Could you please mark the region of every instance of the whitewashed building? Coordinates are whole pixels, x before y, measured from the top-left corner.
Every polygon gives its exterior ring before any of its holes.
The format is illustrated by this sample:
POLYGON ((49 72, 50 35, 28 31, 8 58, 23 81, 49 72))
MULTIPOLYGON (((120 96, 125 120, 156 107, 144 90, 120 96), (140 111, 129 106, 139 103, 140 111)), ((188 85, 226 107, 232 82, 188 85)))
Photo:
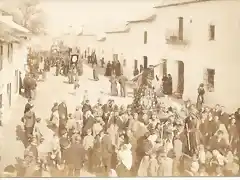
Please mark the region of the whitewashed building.
POLYGON ((4 16, 0 15, 0 28, 1 26, 0 34, 0 109, 4 116, 13 104, 17 97, 19 93, 20 77, 20 73, 25 73, 25 67, 27 60, 27 56, 28 52, 27 47, 25 43, 26 36, 29 31, 21 26, 17 24, 13 21, 11 16, 4 16))
POLYGON ((106 41, 106 37, 104 36, 97 38, 97 44, 95 49, 96 51, 97 59, 100 60, 102 58, 106 59, 105 58, 105 51, 106 41))
POLYGON ((153 50, 156 48, 152 47, 155 45, 156 38, 156 34, 152 33, 153 32, 154 32, 153 28, 155 28, 154 21, 155 23, 156 18, 156 14, 152 13, 148 13, 147 15, 141 17, 141 18, 129 21, 128 22, 128 26, 130 29, 130 31, 127 39, 125 48, 129 49, 128 50, 127 55, 127 65, 126 67, 131 74, 132 75, 135 68, 139 68, 137 69, 140 70, 140 65, 144 66, 146 68, 152 65, 156 66, 155 65, 159 64, 159 58, 155 53, 153 50))
POLYGON ((82 32, 78 34, 76 38, 77 38, 77 46, 80 50, 81 52, 79 53, 86 55, 91 54, 92 51, 96 49, 97 45, 97 36, 94 34, 92 33, 82 32))
POLYGON ((200 83, 204 83, 206 91, 206 104, 212 105, 218 103, 224 105, 229 110, 233 110, 240 106, 240 86, 238 83, 239 79, 240 55, 239 46, 240 48, 240 0, 235 0, 169 0, 155 6, 157 16, 154 29, 155 39, 154 51, 159 54, 156 56, 165 61, 164 71, 172 75, 173 79, 173 91, 179 91, 183 90, 183 97, 192 99, 196 101, 197 95, 197 90, 200 83))
POLYGON ((123 67, 123 72, 127 77, 129 73, 129 72, 126 67, 128 63, 128 61, 126 58, 129 50, 133 49, 129 47, 128 40, 130 29, 127 25, 125 25, 123 26, 106 32, 105 53, 105 59, 106 63, 108 61, 119 60, 123 67))

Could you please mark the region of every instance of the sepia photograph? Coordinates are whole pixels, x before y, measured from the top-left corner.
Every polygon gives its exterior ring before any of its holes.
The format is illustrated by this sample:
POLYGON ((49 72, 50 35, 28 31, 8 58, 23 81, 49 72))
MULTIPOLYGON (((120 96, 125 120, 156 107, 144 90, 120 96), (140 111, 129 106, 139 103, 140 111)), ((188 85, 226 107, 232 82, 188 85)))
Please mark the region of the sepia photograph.
POLYGON ((240 87, 238 83, 240 63, 240 0, 66 0, 0 0, 0 178, 68 178, 93 177, 97 178, 190 177, 240 177, 240 87))

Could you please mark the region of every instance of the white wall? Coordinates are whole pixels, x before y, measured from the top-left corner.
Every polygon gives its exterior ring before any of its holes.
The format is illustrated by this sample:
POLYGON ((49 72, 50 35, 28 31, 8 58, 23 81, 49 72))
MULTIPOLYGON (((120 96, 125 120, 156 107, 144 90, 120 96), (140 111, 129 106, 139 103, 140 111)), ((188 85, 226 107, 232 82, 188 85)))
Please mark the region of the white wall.
POLYGON ((128 55, 128 68, 131 72, 132 74, 134 67, 134 59, 138 60, 138 68, 140 67, 139 66, 144 64, 143 57, 143 56, 147 56, 148 58, 148 65, 154 65, 159 64, 160 60, 155 54, 156 53, 154 48, 153 47, 155 44, 156 39, 157 41, 156 35, 153 29, 154 27, 155 29, 154 21, 152 22, 144 22, 134 23, 130 23, 129 26, 131 29, 129 33, 128 44, 129 48, 128 55), (147 42, 148 43, 144 44, 144 32, 147 31, 147 42))
POLYGON ((18 72, 24 72, 24 66, 27 56, 27 49, 25 45, 23 44, 19 45, 21 44, 14 43, 13 46, 13 58, 12 62, 8 62, 8 48, 7 43, 3 43, 3 68, 0 72, 0 83, 1 89, 0 87, 0 92, 3 96, 3 111, 4 113, 8 112, 9 108, 9 104, 7 92, 7 84, 11 82, 11 105, 13 105, 16 100, 18 96, 18 90, 19 82, 16 77, 15 75, 15 71, 18 70, 18 72))
POLYGON ((90 53, 91 51, 91 50, 96 48, 97 46, 97 37, 95 36, 87 36, 81 35, 83 36, 79 36, 75 37, 77 38, 76 42, 77 40, 77 46, 80 47, 80 50, 82 54, 86 49, 87 51, 88 46, 90 49, 90 53))
MULTIPOLYGON (((155 58, 162 58, 171 61, 182 60, 185 65, 185 78, 184 97, 196 100, 198 85, 203 82, 203 72, 205 68, 211 68, 215 69, 215 91, 206 93, 206 103, 211 105, 217 103, 223 104, 230 110, 240 106, 240 85, 237 83, 239 75, 238 71, 240 63, 239 59, 240 55, 239 46, 240 48, 240 10, 240 1, 235 0, 223 1, 218 1, 202 2, 179 6, 175 6, 156 9, 157 15, 157 19, 153 29, 155 36, 155 45, 153 46, 153 51, 157 53, 155 58), (166 30, 170 30, 177 31, 178 21, 178 17, 184 17, 184 33, 185 39, 189 41, 188 46, 172 45, 165 44, 165 38, 166 30), (216 29, 215 34, 216 40, 212 41, 209 41, 209 25, 211 24, 215 25, 216 29)), ((168 63, 168 73, 173 74, 173 83, 176 84, 177 78, 174 74, 175 69, 174 67, 174 63, 168 63)))

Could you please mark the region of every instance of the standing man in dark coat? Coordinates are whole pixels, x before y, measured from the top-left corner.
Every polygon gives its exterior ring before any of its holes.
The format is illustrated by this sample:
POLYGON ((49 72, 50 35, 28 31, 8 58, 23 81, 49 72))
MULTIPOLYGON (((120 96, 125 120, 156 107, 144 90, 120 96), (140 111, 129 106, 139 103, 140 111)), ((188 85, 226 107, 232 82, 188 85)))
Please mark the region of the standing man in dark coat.
POLYGON ((36 122, 36 118, 35 113, 33 110, 33 108, 34 106, 29 104, 25 109, 24 114, 23 120, 26 136, 27 139, 30 140, 32 138, 33 134, 34 127, 36 122))
POLYGON ((105 72, 105 76, 111 76, 112 74, 112 66, 110 62, 111 61, 108 61, 105 72))
POLYGON ((69 149, 67 150, 68 152, 68 162, 69 170, 68 174, 71 178, 72 176, 76 177, 80 177, 80 172, 83 166, 84 159, 85 155, 85 152, 83 147, 81 143, 81 137, 79 136, 77 136, 74 143, 71 144, 69 149))
POLYGON ((115 69, 114 67, 115 71, 115 74, 117 77, 121 75, 122 74, 121 71, 121 64, 118 59, 115 64, 115 69))
POLYGON ((102 162, 104 167, 105 173, 108 173, 110 171, 111 167, 111 158, 113 151, 113 147, 112 143, 111 138, 108 132, 105 132, 105 135, 103 136, 101 145, 102 147, 102 162))
POLYGON ((68 113, 67 106, 65 101, 63 101, 58 105, 58 109, 59 117, 62 118, 67 119, 68 115, 68 113))
POLYGON ((172 90, 173 92, 172 87, 172 78, 171 74, 168 74, 168 75, 167 79, 168 77, 167 84, 167 90, 168 88, 167 92, 168 90, 168 95, 172 95, 172 90))
POLYGON ((66 125, 68 117, 68 112, 67 108, 66 103, 65 101, 62 101, 58 106, 59 122, 59 133, 66 128, 66 125))
POLYGON ((162 83, 163 88, 163 92, 166 96, 168 93, 168 78, 166 74, 164 76, 163 74, 162 83))
POLYGON ((120 91, 122 97, 126 97, 126 84, 127 78, 124 76, 122 75, 119 77, 120 91))

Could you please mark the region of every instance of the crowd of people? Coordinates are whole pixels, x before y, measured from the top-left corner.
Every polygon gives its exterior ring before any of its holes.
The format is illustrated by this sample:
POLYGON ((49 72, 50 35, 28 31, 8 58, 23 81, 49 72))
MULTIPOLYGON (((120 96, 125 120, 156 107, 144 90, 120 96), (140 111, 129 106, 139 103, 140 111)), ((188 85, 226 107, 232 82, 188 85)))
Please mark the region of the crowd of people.
MULTIPOLYGON (((198 90, 201 106, 196 105, 189 100, 182 104, 176 103, 171 97, 171 77, 166 76, 162 80, 163 92, 166 97, 157 97, 155 90, 148 85, 139 87, 134 94, 133 102, 127 105, 119 104, 112 99, 102 103, 101 97, 96 102, 90 102, 87 89, 74 112, 69 112, 68 106, 65 101, 54 103, 51 112, 50 117, 46 122, 41 119, 41 115, 35 114, 34 109, 34 100, 30 98, 23 113, 22 122, 24 133, 23 141, 26 148, 21 166, 17 169, 9 165, 6 171, 7 176, 16 177, 75 177, 86 176, 85 172, 101 177, 142 177, 181 176, 239 176, 240 134, 240 109, 231 115, 224 111, 224 107, 217 105, 212 108, 203 105, 204 89, 201 83, 198 90)), ((111 85, 119 83, 123 85, 127 80, 121 81, 122 73, 118 70, 119 65, 112 65, 108 62, 105 75, 110 77, 112 95, 119 95, 111 85)), ((122 96, 126 96, 125 85, 121 91, 122 96)))
POLYGON ((213 108, 203 107, 199 112, 189 100, 185 105, 177 105, 167 98, 157 98, 151 95, 150 89, 146 88, 146 92, 142 95, 140 104, 138 105, 142 107, 136 108, 133 103, 126 106, 118 104, 111 99, 103 105, 100 98, 96 104, 90 103, 86 90, 81 104, 76 107, 75 112, 69 113, 67 105, 64 101, 59 104, 57 102, 53 105, 51 117, 44 126, 40 118, 37 118, 34 112, 34 106, 30 100, 25 108, 24 115, 22 119, 24 126, 26 138, 26 150, 24 156, 23 167, 21 176, 40 176, 39 173, 43 176, 57 177, 70 176, 79 177, 85 170, 96 176, 120 177, 153 176, 151 177, 164 176, 236 176, 239 172, 239 124, 240 110, 231 115, 227 114, 219 104, 213 108))

